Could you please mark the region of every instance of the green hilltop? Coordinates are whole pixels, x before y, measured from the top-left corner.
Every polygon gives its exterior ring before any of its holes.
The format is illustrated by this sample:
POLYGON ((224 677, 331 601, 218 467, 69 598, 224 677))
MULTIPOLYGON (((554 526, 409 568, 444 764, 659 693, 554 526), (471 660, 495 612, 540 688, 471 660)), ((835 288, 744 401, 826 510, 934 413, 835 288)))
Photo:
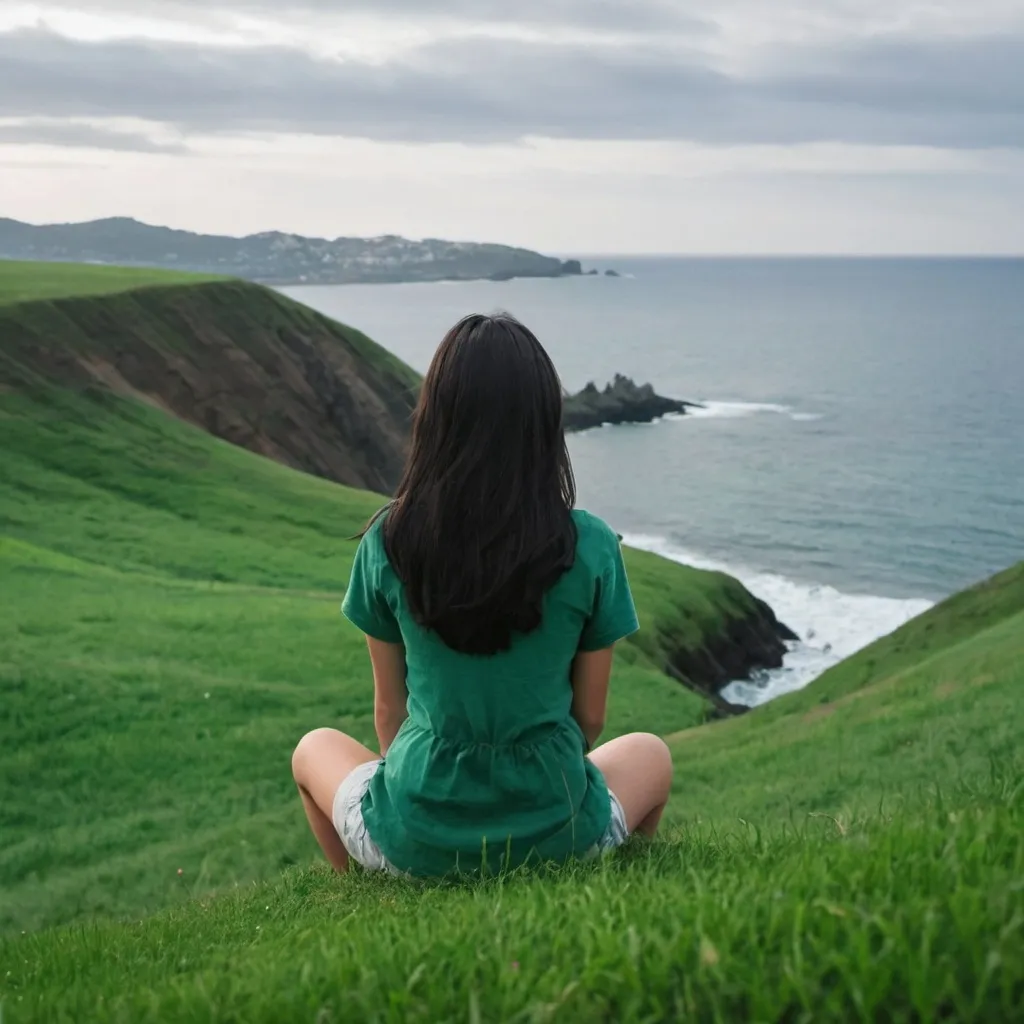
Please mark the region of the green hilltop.
POLYGON ((105 295, 146 287, 166 287, 177 284, 193 284, 222 279, 214 276, 147 268, 117 267, 76 263, 54 263, 42 265, 38 262, 0 261, 0 305, 29 301, 105 295))
MULTIPOLYGON (((1024 712, 1024 564, 959 595, 830 671, 812 686, 738 719, 704 725, 706 706, 667 673, 679 651, 700 649, 753 599, 734 581, 633 551, 626 554, 644 629, 619 653, 608 734, 643 728, 669 737, 677 777, 666 838, 593 864, 456 885, 412 885, 357 873, 338 879, 317 862, 287 770, 291 745, 310 727, 331 723, 372 741, 371 683, 362 638, 337 613, 358 531, 383 498, 295 470, 228 443, 130 394, 47 375, 43 363, 25 363, 25 325, 68 320, 65 300, 120 292, 120 308, 148 318, 158 309, 136 291, 196 289, 190 311, 240 301, 253 318, 300 315, 251 284, 124 278, 119 270, 31 268, 0 264, 0 396, 0 1013, 5 1021, 237 1020, 241 1021, 1014 1020, 1024 1000, 1024 712)), ((76 304, 68 344, 82 345, 82 308, 76 304)))

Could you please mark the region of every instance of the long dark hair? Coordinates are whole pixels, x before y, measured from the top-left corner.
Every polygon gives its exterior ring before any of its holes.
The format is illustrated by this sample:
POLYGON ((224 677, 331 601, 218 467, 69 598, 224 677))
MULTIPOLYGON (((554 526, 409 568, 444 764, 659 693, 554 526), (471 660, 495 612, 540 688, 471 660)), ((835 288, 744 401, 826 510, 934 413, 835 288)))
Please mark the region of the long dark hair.
POLYGON ((508 314, 466 316, 447 333, 430 364, 415 412, 410 453, 395 498, 385 511, 384 540, 389 560, 403 584, 411 612, 420 625, 435 632, 450 649, 485 656, 509 649, 514 633, 529 633, 541 624, 543 595, 574 562, 576 535, 571 513, 576 501, 575 483, 562 425, 562 386, 551 359, 533 333, 508 314))

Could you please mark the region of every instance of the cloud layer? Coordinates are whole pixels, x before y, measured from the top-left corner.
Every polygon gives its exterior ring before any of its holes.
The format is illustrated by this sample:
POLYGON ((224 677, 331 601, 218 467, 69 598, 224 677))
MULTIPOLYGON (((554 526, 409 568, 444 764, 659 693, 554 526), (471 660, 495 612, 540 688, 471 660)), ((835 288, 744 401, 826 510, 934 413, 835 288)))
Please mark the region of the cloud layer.
POLYGON ((406 234, 498 239, 557 251, 1018 252, 1024 249, 1024 6, 1017 0, 594 0, 242 0, 17 0, 0 4, 0 192, 9 215, 44 221, 126 214, 200 230, 244 233, 274 227, 310 234, 406 234))
MULTIPOLYGON (((557 24, 620 29, 629 31, 694 29, 707 23, 699 13, 700 4, 679 0, 518 0, 514 5, 502 0, 344 0, 291 0, 286 7, 290 17, 297 13, 320 16, 354 15, 434 21, 438 20, 477 23, 557 24)), ((78 0, 70 5, 77 11, 99 14, 126 13, 169 19, 214 14, 262 15, 281 21, 282 4, 275 0, 222 0, 212 4, 207 0, 78 0)), ((59 2, 50 6, 60 9, 59 2)))
POLYGON ((105 150, 115 152, 182 154, 190 152, 182 142, 165 142, 156 140, 141 132, 113 130, 103 126, 71 121, 53 121, 42 119, 13 123, 0 124, 0 144, 22 144, 105 150))
POLYGON ((304 132, 394 141, 505 142, 527 137, 686 140, 712 144, 840 142, 970 148, 1024 146, 1024 36, 881 39, 778 49, 756 70, 728 73, 715 66, 705 52, 681 45, 550 42, 488 37, 436 40, 404 51, 385 62, 328 59, 286 46, 231 47, 136 39, 89 42, 71 39, 41 28, 0 33, 0 118, 137 118, 170 124, 185 132, 304 132))

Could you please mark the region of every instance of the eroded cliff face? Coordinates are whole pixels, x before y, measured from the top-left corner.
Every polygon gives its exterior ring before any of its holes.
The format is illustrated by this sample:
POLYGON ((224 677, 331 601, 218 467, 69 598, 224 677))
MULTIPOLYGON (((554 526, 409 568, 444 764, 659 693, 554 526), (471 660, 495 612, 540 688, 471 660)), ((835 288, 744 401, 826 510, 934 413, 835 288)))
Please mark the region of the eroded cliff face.
POLYGON ((723 613, 717 629, 696 646, 682 645, 672 646, 668 653, 667 673, 688 688, 710 702, 717 717, 745 713, 749 707, 728 703, 720 693, 730 682, 752 678, 755 673, 782 667, 787 642, 799 640, 798 636, 779 620, 771 607, 758 598, 748 595, 749 599, 741 610, 723 613))
POLYGON ((23 303, 0 308, 0 338, 3 344, 0 384, 24 386, 40 380, 78 388, 99 387, 140 398, 223 439, 293 467, 355 487, 391 494, 400 476, 418 383, 417 374, 364 336, 262 287, 230 281, 184 286, 148 288, 99 297, 23 303))

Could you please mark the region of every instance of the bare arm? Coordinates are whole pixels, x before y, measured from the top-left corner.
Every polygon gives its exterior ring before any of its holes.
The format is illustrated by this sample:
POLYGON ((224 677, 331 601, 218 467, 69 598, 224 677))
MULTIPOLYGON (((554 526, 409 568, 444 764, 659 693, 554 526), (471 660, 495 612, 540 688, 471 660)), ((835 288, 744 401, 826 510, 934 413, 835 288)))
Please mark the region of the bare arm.
POLYGON ((598 651, 577 653, 572 666, 571 677, 573 693, 571 712, 586 738, 588 749, 592 749, 604 728, 609 681, 613 659, 614 647, 609 647, 598 651))
POLYGON ((374 678, 374 717, 375 727, 382 755, 386 754, 407 714, 407 698, 405 650, 403 645, 387 643, 367 636, 367 641, 374 678))

